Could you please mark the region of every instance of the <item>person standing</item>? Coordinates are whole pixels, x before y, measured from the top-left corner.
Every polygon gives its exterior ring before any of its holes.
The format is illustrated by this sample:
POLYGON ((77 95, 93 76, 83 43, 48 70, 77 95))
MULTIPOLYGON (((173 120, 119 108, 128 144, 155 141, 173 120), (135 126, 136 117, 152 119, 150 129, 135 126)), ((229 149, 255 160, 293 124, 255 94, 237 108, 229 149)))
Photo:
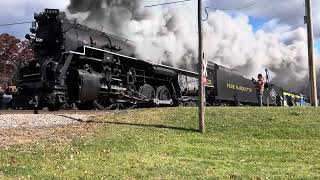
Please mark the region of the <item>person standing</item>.
POLYGON ((255 80, 253 77, 252 80, 255 85, 256 91, 256 93, 257 99, 259 103, 259 106, 263 106, 263 96, 265 83, 263 78, 262 74, 258 74, 258 80, 255 80))

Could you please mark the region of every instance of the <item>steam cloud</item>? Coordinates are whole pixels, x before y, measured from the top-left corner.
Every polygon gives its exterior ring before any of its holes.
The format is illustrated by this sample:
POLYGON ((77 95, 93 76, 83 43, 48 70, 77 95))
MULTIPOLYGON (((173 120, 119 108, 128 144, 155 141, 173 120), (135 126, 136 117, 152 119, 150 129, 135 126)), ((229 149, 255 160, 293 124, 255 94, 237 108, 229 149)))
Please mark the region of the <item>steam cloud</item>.
MULTIPOLYGON (((307 44, 306 29, 301 27, 293 27, 283 24, 277 20, 272 20, 264 24, 262 28, 255 33, 251 24, 250 25, 248 16, 242 14, 230 15, 222 11, 209 12, 208 20, 204 24, 204 39, 205 55, 207 60, 235 69, 239 71, 249 78, 254 77, 259 73, 263 73, 265 68, 270 69, 273 82, 278 84, 291 90, 300 92, 305 89, 308 76, 307 44)), ((105 31, 111 32, 118 35, 125 36, 136 41, 136 54, 141 58, 186 69, 196 70, 197 58, 197 38, 196 13, 191 6, 184 5, 153 9, 152 10, 143 8, 142 0, 70 0, 70 4, 68 8, 70 18, 76 18, 86 24, 96 27, 103 26, 105 31)))

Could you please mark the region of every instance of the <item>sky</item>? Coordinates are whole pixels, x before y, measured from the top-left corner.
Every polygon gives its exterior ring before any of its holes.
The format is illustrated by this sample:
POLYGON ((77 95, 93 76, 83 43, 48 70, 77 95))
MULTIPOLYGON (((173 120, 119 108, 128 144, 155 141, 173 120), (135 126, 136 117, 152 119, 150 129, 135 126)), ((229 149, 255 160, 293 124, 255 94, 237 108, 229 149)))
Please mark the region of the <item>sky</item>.
MULTIPOLYGON (((290 26, 290 28, 305 27, 303 20, 303 17, 305 14, 304 0, 255 0, 257 1, 251 0, 241 0, 243 1, 235 0, 228 0, 226 1, 222 0, 216 1, 208 0, 209 4, 213 6, 217 6, 222 8, 225 7, 229 8, 230 7, 245 7, 245 4, 255 4, 251 7, 240 11, 250 17, 250 22, 253 26, 255 31, 256 31, 263 27, 263 24, 271 20, 277 20, 281 24, 290 26)), ((313 0, 313 11, 314 31, 316 38, 315 45, 318 51, 320 49, 320 40, 319 42, 320 34, 320 1, 316 0, 313 0)))
MULTIPOLYGON (((227 0, 229 1, 221 0, 206 0, 205 5, 219 9, 235 9, 248 6, 250 7, 235 11, 225 11, 229 13, 239 12, 248 15, 250 23, 255 31, 257 31, 262 28, 265 23, 271 20, 279 20, 279 23, 286 24, 292 28, 300 26, 305 27, 303 23, 303 17, 305 12, 304 7, 304 0, 227 0)), ((11 0, 9 1, 0 1, 0 5, 1 9, 0 14, 0 24, 12 23, 13 22, 19 22, 32 21, 34 13, 39 12, 48 7, 62 9, 60 10, 65 10, 69 3, 69 0, 45 0, 47 1, 39 0, 11 0)), ((23 24, 14 26, 0 27, 0 33, 9 33, 23 39, 26 33, 29 33, 29 31, 31 24, 23 24)), ((320 52, 320 21, 316 19, 320 19, 320 1, 314 1, 314 28, 316 39, 315 44, 317 52, 320 52)), ((170 0, 149 0, 146 5, 154 4, 162 2, 170 2, 170 0)))
MULTIPOLYGON (((256 31, 262 28, 263 24, 271 20, 278 20, 280 24, 285 24, 292 27, 305 26, 303 23, 303 17, 305 12, 304 7, 304 0, 232 0, 205 0, 205 5, 218 9, 234 9, 241 8, 237 11, 225 11, 229 13, 243 13, 249 16, 250 23, 256 31), (248 8, 240 9, 247 6, 249 6, 248 8)), ((39 0, 12 0, 8 1, 0 1, 0 5, 1 9, 0 14, 0 24, 16 22, 32 21, 34 12, 39 12, 48 7, 53 8, 58 8, 62 10, 66 9, 69 3, 69 0, 45 0, 47 1, 39 0)), ((31 25, 29 23, 24 25, 20 25, 5 27, 0 27, 0 33, 9 33, 17 36, 21 38, 28 32, 31 25)), ((314 1, 314 20, 315 26, 314 28, 317 39, 320 37, 320 21, 316 20, 320 18, 320 1, 314 1)), ((153 4, 161 2, 169 2, 172 0, 149 0, 144 4, 153 4)), ((320 50, 320 44, 317 40, 318 47, 320 50)))
MULTIPOLYGON (((291 27, 289 28, 304 27, 303 18, 305 12, 304 5, 304 0, 227 0, 229 1, 221 0, 205 0, 205 6, 209 6, 218 9, 236 9, 240 8, 240 10, 232 11, 225 11, 228 13, 242 13, 248 15, 250 24, 252 25, 254 31, 257 31, 262 28, 264 24, 271 20, 276 20, 280 23, 291 27), (241 9, 242 7, 246 7, 249 6, 248 8, 241 9)), ((39 12, 46 8, 57 8, 63 10, 65 10, 69 3, 69 0, 45 0, 47 1, 39 0, 11 0, 9 1, 0 1, 0 6, 2 10, 0 12, 0 24, 3 24, 15 22, 19 22, 32 21, 34 13, 39 12)), ((320 1, 313 1, 314 9, 313 7, 314 17, 314 28, 316 39, 315 44, 317 52, 320 52, 320 21, 316 19, 320 19, 320 1)), ((0 27, 0 33, 7 33, 12 34, 22 39, 29 31, 31 24, 23 24, 14 26, 0 27)), ((149 0, 144 4, 148 5, 164 2, 171 2, 171 0, 149 0)), ((193 5, 197 5, 194 2, 193 5)))
MULTIPOLYGON (((304 0, 236 0, 206 0, 205 5, 219 9, 235 9, 248 6, 250 7, 246 8, 237 11, 248 15, 253 25, 257 28, 262 24, 267 21, 273 19, 279 19, 281 23, 297 26, 303 26, 303 22, 304 8, 304 0)), ((16 21, 25 21, 32 20, 33 14, 34 12, 38 12, 48 7, 53 8, 65 9, 69 3, 69 0, 45 0, 47 1, 39 0, 12 0, 8 1, 0 1, 1 10, 0 13, 0 23, 8 23, 16 21)), ((314 1, 314 18, 320 18, 320 1, 314 1)), ((149 0, 144 4, 152 4, 160 2, 169 2, 172 0, 149 0)), ((15 27, 10 29, 19 33, 19 29, 23 29, 20 27, 15 27)), ((320 21, 315 21, 317 27, 320 25, 320 21)), ((320 29, 315 28, 318 34, 320 33, 320 29)), ((1 32, 6 31, 2 27, 1 32)))
MULTIPOLYGON (((69 3, 68 0, 16 0, 12 0, 4 1, 6 0, 1 0, 0 3, 1 10, 0 13, 0 24, 3 24, 15 22, 20 22, 33 21, 34 12, 35 13, 39 12, 48 7, 53 8, 65 9, 68 3, 69 3)), ((31 24, 23 24, 25 25, 20 25, 4 27, 0 27, 0 33, 9 33, 14 35, 20 38, 24 38, 25 34, 29 33, 29 30, 31 26, 31 24)))

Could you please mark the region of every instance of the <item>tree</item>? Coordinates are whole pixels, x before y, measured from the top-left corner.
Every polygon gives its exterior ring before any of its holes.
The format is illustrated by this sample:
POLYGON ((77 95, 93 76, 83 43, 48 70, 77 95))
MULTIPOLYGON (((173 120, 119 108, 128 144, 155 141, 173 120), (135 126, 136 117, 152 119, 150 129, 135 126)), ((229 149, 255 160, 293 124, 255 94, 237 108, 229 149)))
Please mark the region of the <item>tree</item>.
POLYGON ((33 53, 32 49, 29 45, 29 41, 22 41, 19 39, 11 35, 7 34, 1 34, 0 37, 0 74, 1 72, 0 81, 0 87, 6 87, 10 82, 10 78, 12 73, 17 65, 25 61, 29 61, 33 59, 33 53))

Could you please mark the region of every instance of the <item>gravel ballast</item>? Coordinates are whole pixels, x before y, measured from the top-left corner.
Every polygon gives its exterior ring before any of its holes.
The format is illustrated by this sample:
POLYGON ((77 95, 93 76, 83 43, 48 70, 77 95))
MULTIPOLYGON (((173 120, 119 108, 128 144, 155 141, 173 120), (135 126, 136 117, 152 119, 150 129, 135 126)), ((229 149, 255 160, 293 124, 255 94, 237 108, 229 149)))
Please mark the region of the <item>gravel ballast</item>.
POLYGON ((87 121, 92 115, 82 114, 3 114, 1 115, 0 116, 0 128, 44 128, 62 126, 76 124, 87 121))

